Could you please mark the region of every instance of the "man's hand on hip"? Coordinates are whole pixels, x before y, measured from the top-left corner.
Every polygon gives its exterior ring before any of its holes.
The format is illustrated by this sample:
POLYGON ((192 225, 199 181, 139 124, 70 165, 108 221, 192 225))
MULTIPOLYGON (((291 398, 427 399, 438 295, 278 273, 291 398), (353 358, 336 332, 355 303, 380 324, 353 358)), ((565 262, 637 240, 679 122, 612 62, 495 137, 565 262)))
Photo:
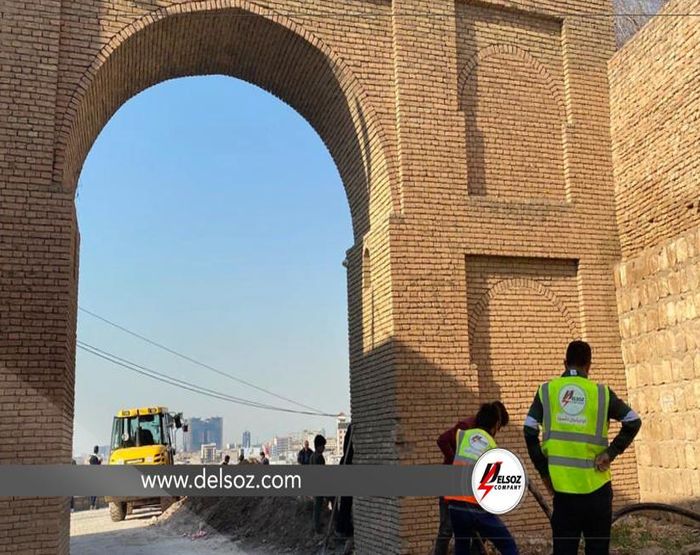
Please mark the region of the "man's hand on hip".
POLYGON ((606 452, 603 452, 596 457, 595 462, 595 466, 596 470, 602 472, 606 471, 610 469, 611 461, 610 455, 606 452))

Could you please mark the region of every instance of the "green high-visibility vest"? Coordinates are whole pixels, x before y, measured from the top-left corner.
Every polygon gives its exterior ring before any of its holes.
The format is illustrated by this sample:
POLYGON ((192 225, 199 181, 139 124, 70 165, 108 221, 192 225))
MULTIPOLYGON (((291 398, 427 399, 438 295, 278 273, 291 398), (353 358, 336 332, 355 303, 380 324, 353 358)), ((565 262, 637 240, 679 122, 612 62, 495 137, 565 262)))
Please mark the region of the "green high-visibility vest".
POLYGON ((539 387, 539 397, 543 406, 543 438, 542 449, 548 460, 548 466, 553 487, 556 492, 584 494, 595 491, 611 480, 611 471, 600 472, 595 468, 594 459, 608 447, 608 420, 609 390, 607 386, 593 382, 581 376, 564 376, 548 382, 539 387))
POLYGON ((475 463, 483 453, 491 449, 496 448, 496 442, 490 434, 484 430, 479 428, 473 428, 466 430, 458 430, 456 440, 457 447, 453 463, 456 464, 462 464, 475 463))
POLYGON ((496 443, 492 436, 483 429, 474 428, 466 430, 458 430, 456 438, 456 450, 453 465, 466 467, 465 480, 467 486, 467 490, 464 495, 443 497, 448 501, 460 501, 477 504, 471 485, 471 475, 476 462, 483 453, 497 447, 496 443))

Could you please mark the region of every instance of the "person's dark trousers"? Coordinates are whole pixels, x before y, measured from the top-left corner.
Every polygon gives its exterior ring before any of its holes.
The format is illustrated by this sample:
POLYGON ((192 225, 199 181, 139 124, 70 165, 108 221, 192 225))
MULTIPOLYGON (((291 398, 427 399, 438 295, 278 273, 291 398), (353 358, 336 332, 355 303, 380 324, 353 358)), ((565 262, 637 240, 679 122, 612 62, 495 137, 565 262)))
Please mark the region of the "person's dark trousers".
MULTIPOLYGON (((453 531, 450 516, 448 503, 443 497, 439 497, 439 512, 440 520, 438 534, 435 543, 434 555, 447 555, 449 552, 449 546, 453 535, 453 531)), ((471 555, 484 555, 484 552, 479 541, 475 540, 471 542, 471 555)))
POLYGON ((96 500, 97 500, 96 496, 92 496, 89 498, 90 504, 90 509, 95 509, 96 507, 96 500))
POLYGON ((343 536, 353 536, 353 530, 352 511, 353 497, 341 497, 339 507, 337 510, 337 514, 336 529, 337 533, 343 536))
POLYGON ((483 540, 490 540, 499 551, 501 555, 518 555, 519 552, 514 540, 508 529, 499 517, 484 511, 476 506, 459 502, 449 502, 449 509, 450 517, 455 537, 455 548, 454 555, 470 555, 472 543, 477 541, 476 534, 480 535, 483 540))
POLYGON ((438 534, 435 543, 434 555, 448 555, 449 546, 453 533, 448 504, 443 497, 439 497, 439 525, 438 534))
POLYGON ((553 538, 553 555, 577 555, 581 536, 585 537, 585 555, 608 555, 609 549, 612 518, 612 508, 613 490, 610 482, 590 494, 571 494, 555 492, 553 503, 553 513, 551 522, 553 538))
POLYGON ((324 497, 315 497, 314 500, 313 514, 313 518, 314 528, 317 533, 322 533, 321 515, 326 498, 324 497))

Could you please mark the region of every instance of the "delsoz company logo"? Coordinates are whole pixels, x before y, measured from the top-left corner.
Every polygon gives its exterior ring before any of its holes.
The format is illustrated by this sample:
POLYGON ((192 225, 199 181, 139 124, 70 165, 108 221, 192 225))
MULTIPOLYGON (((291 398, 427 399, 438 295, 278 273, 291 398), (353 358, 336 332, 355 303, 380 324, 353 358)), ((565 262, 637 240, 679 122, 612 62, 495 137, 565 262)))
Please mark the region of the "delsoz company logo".
POLYGON ((477 503, 485 510, 494 514, 504 514, 516 508, 523 499, 527 484, 525 469, 521 461, 514 453, 502 448, 495 448, 482 454, 475 464, 472 475, 472 490, 477 503))
POLYGON ((559 395, 559 403, 563 411, 570 416, 575 416, 579 414, 584 410, 586 403, 586 395, 582 388, 575 385, 570 385, 563 388, 559 395))
POLYGON ((488 448, 489 444, 487 440, 483 436, 478 434, 474 434, 470 439, 470 445, 476 449, 485 450, 488 448))

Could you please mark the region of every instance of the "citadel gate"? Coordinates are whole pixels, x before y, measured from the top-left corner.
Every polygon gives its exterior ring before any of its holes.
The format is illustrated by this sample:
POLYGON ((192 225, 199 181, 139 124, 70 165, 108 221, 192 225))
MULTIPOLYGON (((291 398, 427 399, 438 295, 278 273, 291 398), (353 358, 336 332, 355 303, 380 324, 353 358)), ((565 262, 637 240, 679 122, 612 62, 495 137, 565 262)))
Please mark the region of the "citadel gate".
MULTIPOLYGON (((358 463, 420 464, 441 462, 435 443, 438 433, 483 401, 502 397, 514 420, 501 442, 526 456, 520 428, 537 384, 560 371, 566 342, 580 336, 593 343, 596 373, 622 395, 626 394, 612 269, 620 254, 615 219, 609 124, 607 62, 615 49, 610 20, 566 14, 610 11, 610 1, 538 0, 267 0, 261 3, 244 0, 4 0, 0 46, 0 361, 0 463, 68 463, 71 457, 79 237, 73 195, 82 164, 96 136, 114 112, 133 95, 164 80, 189 75, 222 74, 244 79, 280 97, 308 120, 326 144, 344 181, 356 240, 347 253, 352 407, 358 463)), ((359 553, 426 553, 436 530, 435 499, 358 499, 356 505, 356 542, 359 553)), ((68 553, 68 499, 15 499, 0 501, 0 552, 68 553)), ((635 496, 636 472, 632 452, 617 464, 618 496, 635 496)), ((530 506, 509 521, 517 533, 543 518, 530 506)))

